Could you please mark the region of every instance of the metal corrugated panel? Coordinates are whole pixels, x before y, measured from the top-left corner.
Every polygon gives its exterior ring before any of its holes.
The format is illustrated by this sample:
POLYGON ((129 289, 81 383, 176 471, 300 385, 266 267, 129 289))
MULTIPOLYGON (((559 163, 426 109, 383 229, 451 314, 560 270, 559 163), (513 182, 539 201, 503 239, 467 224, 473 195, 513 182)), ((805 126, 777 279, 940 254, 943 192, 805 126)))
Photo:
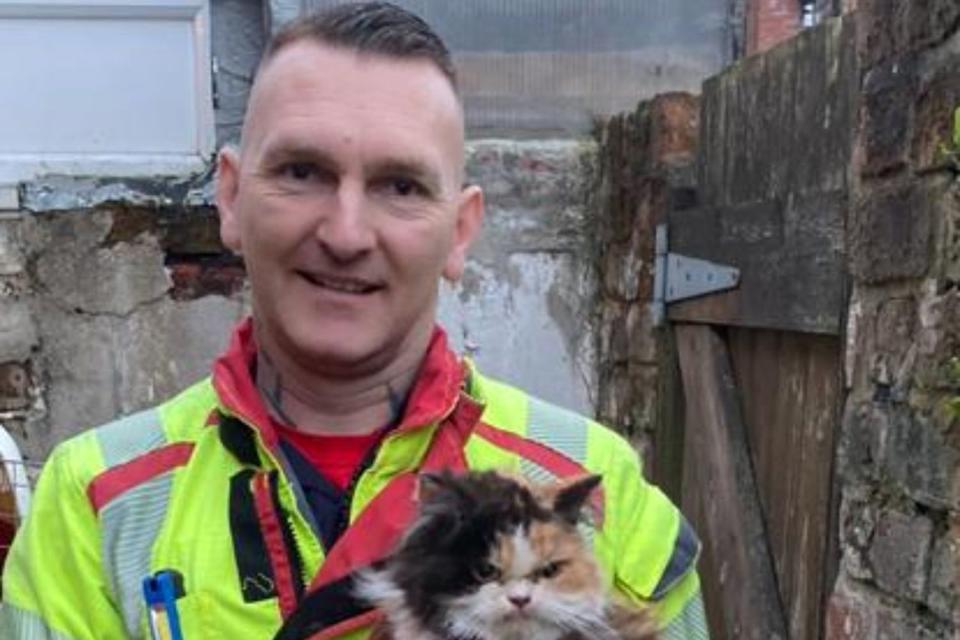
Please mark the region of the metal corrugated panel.
MULTIPOLYGON (((638 100, 669 90, 699 91, 700 81, 728 63, 732 47, 728 15, 729 0, 394 0, 425 18, 445 40, 457 59, 469 126, 474 135, 508 132, 513 134, 578 133, 588 130, 592 115, 606 115, 633 107, 638 100)), ((302 0, 303 10, 343 4, 346 0, 302 0)))

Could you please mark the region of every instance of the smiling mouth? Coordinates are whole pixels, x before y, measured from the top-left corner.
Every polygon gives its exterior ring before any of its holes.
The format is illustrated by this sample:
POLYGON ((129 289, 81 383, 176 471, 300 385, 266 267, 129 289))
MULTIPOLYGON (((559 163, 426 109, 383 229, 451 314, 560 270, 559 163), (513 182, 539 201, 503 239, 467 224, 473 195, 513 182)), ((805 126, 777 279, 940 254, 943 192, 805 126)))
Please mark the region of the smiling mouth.
POLYGON ((298 274, 315 286, 337 292, 358 295, 370 294, 383 286, 366 281, 350 278, 337 277, 324 274, 320 274, 303 271, 297 271, 298 274))

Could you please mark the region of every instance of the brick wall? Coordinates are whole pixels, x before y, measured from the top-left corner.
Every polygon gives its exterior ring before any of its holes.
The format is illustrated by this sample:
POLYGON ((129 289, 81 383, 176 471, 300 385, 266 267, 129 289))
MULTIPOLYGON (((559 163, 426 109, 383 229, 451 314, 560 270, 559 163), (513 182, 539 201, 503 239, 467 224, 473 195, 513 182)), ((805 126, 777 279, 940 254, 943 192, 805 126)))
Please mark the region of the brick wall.
POLYGON ((801 27, 801 3, 797 0, 751 0, 748 4, 746 19, 746 27, 747 39, 746 54, 750 55, 765 51, 796 34, 801 27))
POLYGON ((860 0, 857 20, 862 76, 861 116, 852 169, 854 200, 848 223, 848 250, 852 281, 846 369, 848 392, 839 459, 842 488, 841 525, 842 565, 828 612, 827 640, 865 640, 869 638, 953 638, 960 632, 958 568, 960 553, 960 420, 948 407, 949 400, 960 392, 960 376, 951 361, 960 355, 960 185, 956 169, 939 150, 948 139, 953 110, 960 105, 960 5, 954 0, 860 0))

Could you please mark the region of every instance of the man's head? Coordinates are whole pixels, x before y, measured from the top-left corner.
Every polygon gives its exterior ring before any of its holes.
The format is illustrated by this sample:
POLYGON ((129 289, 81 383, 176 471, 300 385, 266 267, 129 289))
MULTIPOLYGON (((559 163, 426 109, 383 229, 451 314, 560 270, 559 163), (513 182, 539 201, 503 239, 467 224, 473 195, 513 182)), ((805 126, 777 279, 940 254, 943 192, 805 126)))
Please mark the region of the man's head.
POLYGON ((476 187, 463 188, 463 117, 449 55, 441 40, 420 19, 390 4, 345 5, 289 24, 271 41, 252 89, 239 151, 223 150, 219 163, 218 202, 223 243, 244 256, 251 283, 259 338, 264 346, 296 360, 301 366, 345 375, 387 366, 405 350, 423 347, 434 322, 438 279, 458 280, 462 272, 467 248, 477 232, 482 214, 482 195, 476 187))
POLYGON ((367 2, 341 5, 326 11, 307 15, 284 26, 268 43, 261 62, 261 66, 273 58, 276 53, 291 43, 307 40, 369 54, 378 54, 389 58, 404 59, 419 58, 433 63, 447 78, 455 91, 457 86, 456 71, 449 51, 444 43, 428 24, 419 17, 392 4, 381 2, 367 2))

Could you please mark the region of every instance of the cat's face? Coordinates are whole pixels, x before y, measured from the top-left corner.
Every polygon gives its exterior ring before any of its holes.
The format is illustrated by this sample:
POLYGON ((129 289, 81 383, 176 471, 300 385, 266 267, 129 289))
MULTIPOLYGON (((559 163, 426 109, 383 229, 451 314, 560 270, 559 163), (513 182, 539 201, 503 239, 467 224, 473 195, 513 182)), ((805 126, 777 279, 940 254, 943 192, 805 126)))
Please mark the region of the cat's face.
POLYGON ((602 637, 605 597, 599 571, 576 526, 581 507, 600 480, 596 476, 535 487, 496 473, 474 473, 459 477, 447 475, 430 478, 423 486, 421 515, 395 555, 390 572, 393 581, 402 593, 410 614, 435 636, 480 640, 553 640, 577 631, 588 637, 602 637))
POLYGON ((477 582, 476 589, 448 598, 447 615, 455 634, 467 637, 540 639, 557 638, 574 631, 582 631, 595 625, 603 618, 604 601, 598 571, 576 530, 551 519, 535 520, 498 535, 488 557, 478 560, 473 569, 477 582))

